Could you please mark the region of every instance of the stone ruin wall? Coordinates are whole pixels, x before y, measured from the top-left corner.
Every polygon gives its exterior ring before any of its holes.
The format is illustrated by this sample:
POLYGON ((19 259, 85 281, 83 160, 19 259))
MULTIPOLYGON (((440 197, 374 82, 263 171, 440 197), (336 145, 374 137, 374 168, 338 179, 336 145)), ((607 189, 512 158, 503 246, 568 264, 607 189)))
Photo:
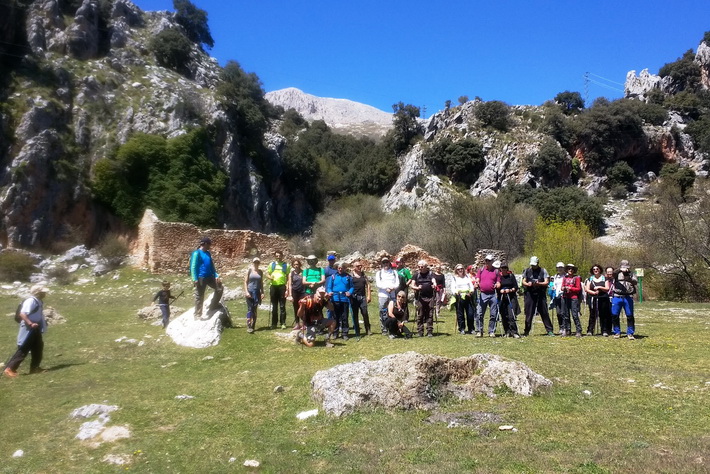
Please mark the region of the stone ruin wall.
POLYGON ((201 237, 207 236, 213 241, 211 250, 218 273, 224 274, 249 261, 256 256, 267 262, 271 260, 273 253, 277 250, 283 251, 286 257, 290 254, 287 241, 278 235, 272 234, 268 235, 248 230, 229 230, 215 229, 203 230, 191 224, 160 221, 151 209, 147 209, 138 227, 138 236, 131 247, 131 256, 134 265, 146 269, 152 273, 188 273, 189 254, 197 248, 201 237))

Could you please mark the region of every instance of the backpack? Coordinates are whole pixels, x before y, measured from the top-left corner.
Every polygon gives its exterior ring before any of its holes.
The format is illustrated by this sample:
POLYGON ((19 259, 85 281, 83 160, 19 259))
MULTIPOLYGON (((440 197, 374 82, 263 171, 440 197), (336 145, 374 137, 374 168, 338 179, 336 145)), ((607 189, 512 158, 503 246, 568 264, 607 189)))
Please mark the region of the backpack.
MULTIPOLYGON (((22 319, 20 315, 21 314, 21 310, 23 305, 26 300, 24 300, 17 306, 15 314, 15 322, 17 323, 21 323, 22 319)), ((30 311, 30 314, 34 313, 38 308, 38 304, 35 308, 30 311)), ((32 299, 36 301, 33 296, 33 298, 32 299)))

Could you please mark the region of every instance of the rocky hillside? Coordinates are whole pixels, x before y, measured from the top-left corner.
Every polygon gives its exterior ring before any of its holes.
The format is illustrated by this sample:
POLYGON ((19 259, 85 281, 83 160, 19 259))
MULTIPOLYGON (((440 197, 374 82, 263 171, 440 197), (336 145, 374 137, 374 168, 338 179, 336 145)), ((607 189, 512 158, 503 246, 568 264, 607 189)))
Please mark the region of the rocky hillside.
MULTIPOLYGON (((89 243, 107 230, 123 230, 119 222, 93 199, 89 185, 96 161, 112 153, 132 135, 142 133, 173 137, 197 127, 205 127, 213 138, 207 155, 225 171, 229 178, 222 216, 223 226, 267 231, 285 227, 300 228, 309 222, 311 212, 298 193, 288 191, 279 179, 281 162, 275 151, 266 154, 266 163, 257 164, 242 151, 239 125, 225 113, 216 92, 222 68, 197 45, 193 43, 185 70, 180 74, 160 66, 149 47, 150 39, 167 29, 181 30, 171 12, 143 12, 128 0, 103 1, 85 0, 77 7, 60 0, 35 0, 23 9, 6 2, 0 6, 0 17, 3 24, 3 81, 0 85, 0 187, 0 208, 4 217, 0 224, 0 243, 4 246, 45 246, 70 236, 89 243), (265 168, 275 179, 264 180, 265 168), (11 51, 8 44, 19 45, 11 51)), ((268 135, 264 140, 275 148, 282 144, 280 137, 268 135)))
POLYGON ((270 92, 265 96, 268 101, 275 105, 281 106, 285 109, 294 109, 308 121, 322 120, 330 127, 336 131, 357 136, 367 136, 373 138, 378 138, 385 134, 392 126, 392 114, 384 112, 374 107, 364 104, 345 99, 325 98, 313 96, 295 88, 288 88, 270 92))

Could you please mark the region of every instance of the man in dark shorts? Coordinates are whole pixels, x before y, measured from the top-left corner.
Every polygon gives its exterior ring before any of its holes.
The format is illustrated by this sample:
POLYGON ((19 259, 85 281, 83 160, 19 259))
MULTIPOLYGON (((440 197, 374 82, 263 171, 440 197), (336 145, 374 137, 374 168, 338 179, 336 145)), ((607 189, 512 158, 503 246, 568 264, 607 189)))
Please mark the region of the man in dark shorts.
POLYGON ((323 308, 327 308, 332 311, 333 306, 328 297, 325 288, 319 287, 313 295, 308 295, 300 300, 298 314, 303 329, 298 333, 296 341, 312 348, 315 344, 316 335, 321 331, 327 328, 328 332, 326 340, 326 347, 333 347, 331 340, 336 327, 336 321, 333 319, 327 319, 323 317, 323 308))

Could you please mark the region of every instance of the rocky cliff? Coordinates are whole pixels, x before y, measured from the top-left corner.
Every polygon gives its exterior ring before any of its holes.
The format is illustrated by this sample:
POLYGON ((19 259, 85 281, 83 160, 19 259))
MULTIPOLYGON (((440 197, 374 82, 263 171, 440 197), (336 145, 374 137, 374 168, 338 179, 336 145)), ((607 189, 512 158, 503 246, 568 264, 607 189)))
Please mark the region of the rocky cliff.
MULTIPOLYGON (((12 11, 0 21, 6 43, 17 43, 20 59, 11 64, 12 74, 5 77, 0 90, 0 207, 3 217, 0 227, 0 244, 7 246, 46 246, 79 230, 83 241, 91 241, 108 229, 122 231, 120 223, 93 201, 88 184, 96 161, 107 156, 137 132, 173 137, 198 126, 209 129, 214 140, 209 155, 230 177, 222 221, 226 227, 269 231, 286 226, 297 228, 308 223, 310 210, 297 193, 288 192, 278 178, 265 181, 251 158, 241 151, 239 130, 220 105, 216 92, 221 69, 215 60, 203 52, 199 45, 193 45, 186 70, 182 75, 160 66, 148 46, 150 39, 167 28, 180 29, 171 12, 143 12, 128 0, 97 1, 85 0, 72 10, 68 3, 57 0, 35 0, 22 11, 12 11)), ((271 146, 266 165, 278 177, 281 165, 277 150, 283 141, 277 136, 269 136, 266 143, 271 146)))

